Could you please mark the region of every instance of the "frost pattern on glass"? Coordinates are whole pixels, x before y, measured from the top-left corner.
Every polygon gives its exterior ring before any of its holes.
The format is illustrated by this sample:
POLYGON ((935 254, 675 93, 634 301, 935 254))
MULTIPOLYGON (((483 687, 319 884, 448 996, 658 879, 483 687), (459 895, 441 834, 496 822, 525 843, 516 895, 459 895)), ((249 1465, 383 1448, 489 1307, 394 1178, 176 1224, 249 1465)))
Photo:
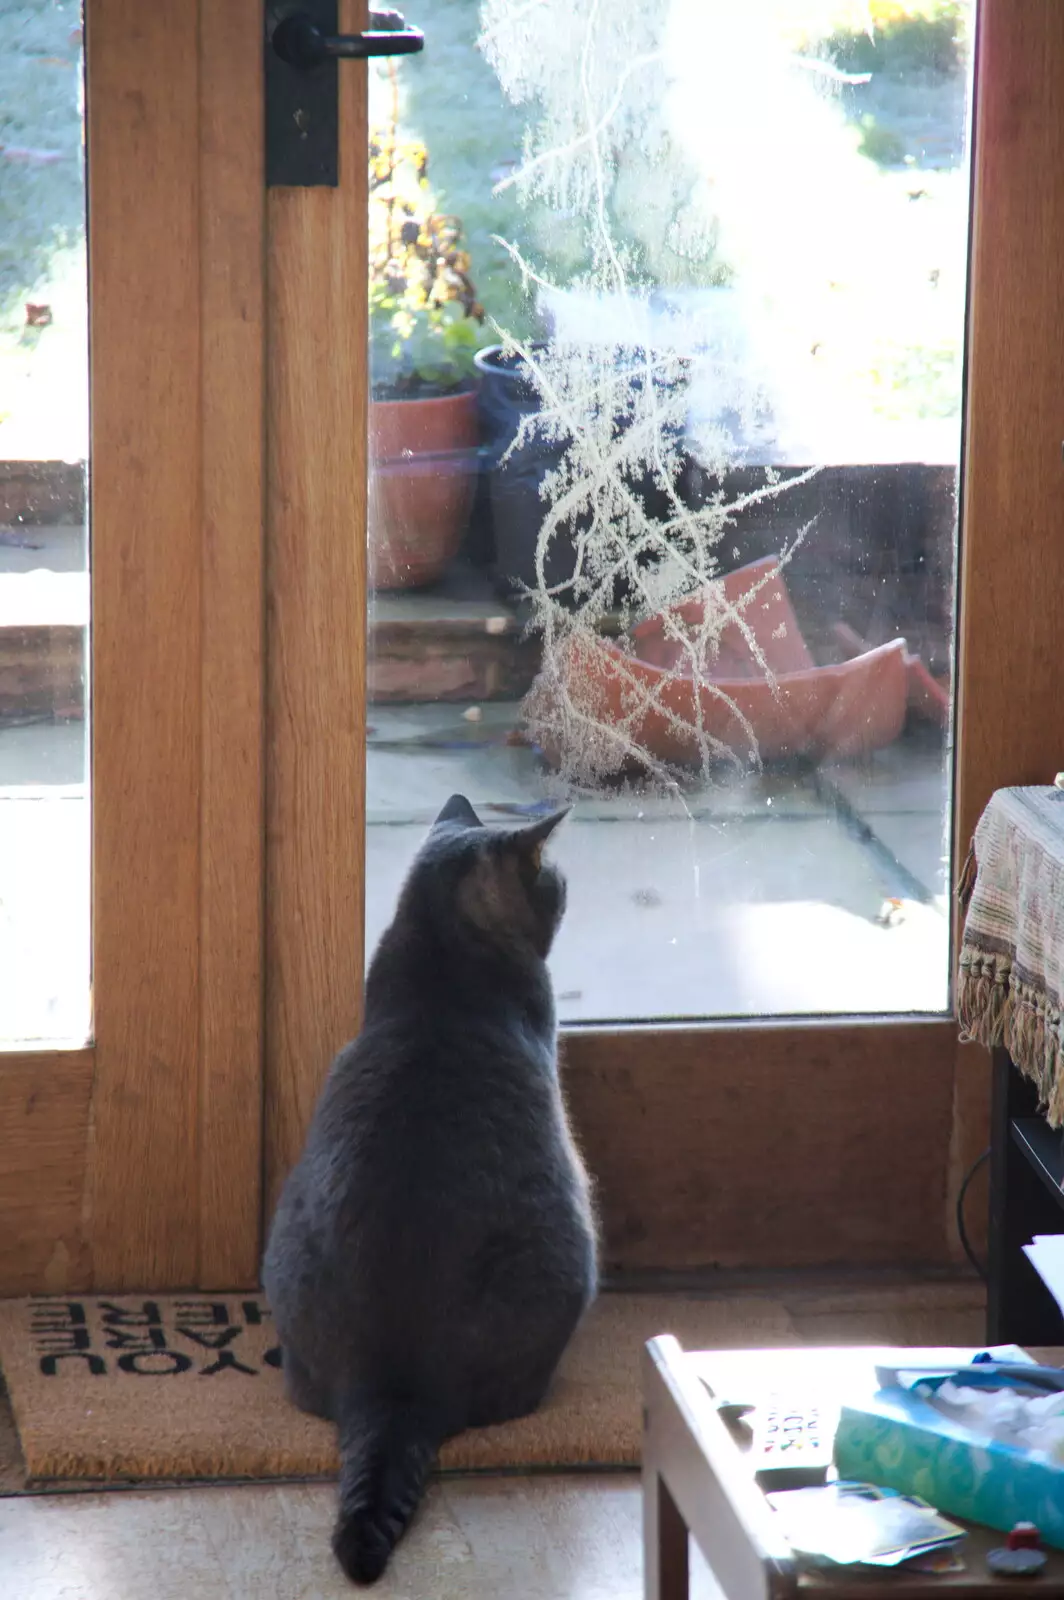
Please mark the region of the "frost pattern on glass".
POLYGON ((526 112, 523 158, 495 187, 558 219, 574 267, 563 281, 512 240, 500 240, 554 322, 550 341, 538 346, 495 323, 501 343, 525 363, 540 400, 521 420, 510 458, 540 440, 554 460, 540 485, 543 513, 529 602, 543 649, 542 672, 526 707, 530 731, 569 785, 594 787, 623 768, 649 773, 677 793, 680 771, 642 742, 648 715, 684 736, 706 783, 723 761, 744 771, 759 766, 758 737, 739 706, 711 676, 724 628, 734 624, 771 689, 776 683, 750 623, 816 518, 780 545, 775 563, 742 594, 728 596, 719 580, 729 526, 754 501, 789 494, 820 469, 781 479, 770 466, 755 491, 730 500, 722 490, 725 471, 743 464, 760 442, 805 441, 789 459, 823 460, 816 445, 859 437, 862 422, 906 411, 904 362, 917 358, 918 413, 955 417, 959 397, 960 323, 942 277, 965 271, 961 251, 930 271, 892 240, 912 241, 913 194, 887 188, 855 138, 840 137, 839 91, 870 76, 843 69, 821 48, 840 7, 800 0, 680 0, 655 8, 630 0, 574 6, 567 0, 483 0, 480 44, 508 97, 526 112), (674 665, 654 685, 631 666, 630 626, 659 615, 674 665), (681 481, 692 442, 704 474, 719 487, 693 505, 681 481), (561 583, 549 581, 551 549, 563 535, 576 544, 576 571, 561 583), (704 723, 704 694, 725 702, 732 732, 725 743, 704 723), (672 691, 686 677, 701 687, 683 710, 672 691), (613 679, 612 715, 602 716, 602 673, 613 679), (618 636, 607 667, 601 666, 603 630, 618 636), (710 290, 696 308, 670 288, 710 290), (928 348, 942 373, 938 386, 926 384, 928 348), (698 597, 697 617, 670 609, 698 597))
POLYGON ((373 71, 374 175, 396 136, 416 179, 372 287, 392 318, 373 347, 370 555, 375 557, 369 660, 367 928, 370 945, 386 922, 407 860, 447 792, 465 792, 488 823, 534 814, 570 794, 579 801, 554 847, 571 884, 570 909, 551 958, 564 1023, 689 1017, 942 1011, 948 1007, 952 641, 969 174, 969 106, 974 5, 965 0, 513 0, 419 0, 425 56, 373 71), (425 395, 444 339, 460 379, 445 391, 465 431, 432 440, 389 434, 405 361, 425 395), (412 255, 437 269, 430 291, 412 255), (446 506, 459 509, 443 549, 446 506))

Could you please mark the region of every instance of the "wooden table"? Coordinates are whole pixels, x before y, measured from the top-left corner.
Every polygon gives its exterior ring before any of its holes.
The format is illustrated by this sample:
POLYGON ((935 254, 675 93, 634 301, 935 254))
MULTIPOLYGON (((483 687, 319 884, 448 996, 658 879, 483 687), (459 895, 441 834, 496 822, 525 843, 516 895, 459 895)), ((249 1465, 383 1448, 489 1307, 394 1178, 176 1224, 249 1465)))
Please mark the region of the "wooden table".
MULTIPOLYGON (((1064 1600, 1064 1552, 1050 1552, 1046 1570, 1037 1580, 992 1578, 985 1567, 985 1551, 1004 1542, 1003 1534, 972 1526, 963 1547, 966 1571, 937 1577, 886 1569, 881 1579, 864 1571, 801 1572, 753 1473, 752 1465, 717 1413, 716 1403, 722 1397, 738 1400, 776 1386, 795 1395, 815 1392, 824 1418, 831 1408, 822 1403, 828 1394, 836 1405, 874 1390, 876 1363, 897 1363, 903 1352, 890 1347, 685 1353, 674 1338, 665 1335, 648 1343, 643 1358, 644 1433, 643 1478, 645 1600, 688 1600, 689 1538, 695 1538, 725 1600, 876 1600, 887 1594, 906 1600, 979 1600, 991 1591, 1009 1596, 1020 1592, 1046 1600, 1064 1600)), ((976 1350, 920 1351, 904 1353, 914 1365, 965 1364, 976 1350)))

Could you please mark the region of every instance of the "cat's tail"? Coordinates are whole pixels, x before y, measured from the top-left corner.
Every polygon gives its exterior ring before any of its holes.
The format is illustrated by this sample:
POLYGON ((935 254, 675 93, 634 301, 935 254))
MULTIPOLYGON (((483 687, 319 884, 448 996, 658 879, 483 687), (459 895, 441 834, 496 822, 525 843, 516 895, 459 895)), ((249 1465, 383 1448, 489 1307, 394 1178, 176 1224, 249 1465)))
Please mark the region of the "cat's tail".
POLYGON ((378 1579, 419 1504, 444 1433, 426 1408, 410 1403, 369 1396, 363 1392, 349 1398, 338 1419, 341 1462, 338 1516, 333 1538, 333 1550, 346 1575, 357 1584, 371 1584, 378 1579))

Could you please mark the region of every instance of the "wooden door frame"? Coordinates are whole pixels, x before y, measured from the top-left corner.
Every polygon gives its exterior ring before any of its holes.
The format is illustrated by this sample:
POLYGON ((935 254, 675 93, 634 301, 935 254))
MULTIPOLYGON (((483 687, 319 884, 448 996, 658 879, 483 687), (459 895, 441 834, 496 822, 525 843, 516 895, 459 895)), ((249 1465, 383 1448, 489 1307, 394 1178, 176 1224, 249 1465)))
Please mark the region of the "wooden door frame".
MULTIPOLYGON (((342 73, 342 182, 339 190, 263 195, 245 176, 261 169, 261 11, 257 3, 144 8, 128 0, 89 0, 93 425, 93 529, 96 1045, 81 1051, 7 1056, 0 1067, 0 1123, 15 1159, 0 1164, 0 1288, 10 1290, 244 1285, 256 1277, 263 1158, 267 1202, 296 1153, 329 1057, 357 1025, 362 965, 365 632, 364 91, 358 69, 342 73), (270 511, 264 536, 262 441, 269 409, 270 511)), ((608 1264, 617 1269, 949 1262, 949 1174, 981 1137, 983 1058, 963 1067, 949 1018, 574 1030, 565 1041, 567 1095, 598 1181, 608 1264)), ((994 787, 1051 780, 1064 746, 1052 596, 1064 583, 1058 510, 1064 379, 1056 358, 1064 198, 1044 176, 1058 170, 1064 137, 1064 11, 1051 0, 981 0, 959 640, 956 857, 994 787)), ((344 26, 358 27, 361 7, 348 0, 344 26)))
MULTIPOLYGON (((946 1265, 955 1257, 949 1202, 958 1172, 983 1135, 988 1077, 983 1057, 959 1050, 951 1018, 714 1023, 703 1027, 576 1029, 565 1038, 565 1082, 578 1131, 598 1181, 607 1264, 617 1271, 858 1263, 946 1265)), ((1064 584, 1064 544, 1058 533, 1062 376, 1053 332, 1061 318, 1056 268, 1064 241, 1064 201, 1041 176, 1058 169, 1064 126, 1064 11, 1051 0, 982 0, 977 43, 973 210, 958 671, 954 864, 959 866, 980 809, 996 786, 1048 780, 1064 761, 1064 698, 1058 691, 1053 612, 1042 599, 1064 584)), ((308 1112, 333 1049, 352 1028, 347 950, 333 955, 343 999, 300 1057, 274 1056, 267 1084, 269 1192, 300 1148, 308 1112)), ((365 603, 351 573, 345 597, 360 625, 345 638, 347 684, 365 682, 365 603)), ((322 724, 342 725, 352 709, 341 692, 322 724)), ((351 894, 363 897, 363 863, 347 860, 351 894)), ((279 925, 273 939, 279 961, 295 930, 279 925)), ((360 165, 347 180, 360 208, 365 202, 360 165)), ((329 762, 323 745, 311 783, 326 784, 329 762)), ((322 855, 317 877, 336 872, 337 860, 322 855)), ((331 977, 319 971, 314 992, 331 993, 331 977)), ((361 125, 346 136, 361 151, 361 125)))
POLYGON ((86 0, 91 390, 91 519, 94 1042, 84 1050, 25 1053, 0 1059, 0 1291, 181 1286, 239 1286, 256 1282, 260 1227, 263 892, 263 248, 262 155, 261 5, 255 0, 145 7, 134 0, 86 0))
MULTIPOLYGON (((325 1070, 336 1051, 359 1027, 364 967, 363 876, 365 801, 366 430, 367 426, 367 78, 365 69, 349 61, 338 70, 340 183, 336 188, 275 188, 267 193, 267 605, 269 621, 267 663, 266 859, 265 1205, 270 1212, 282 1179, 298 1155, 325 1070)), ((366 26, 365 0, 340 0, 340 29, 352 33, 366 26)))
MULTIPOLYGON (((959 1167, 982 1137, 988 1077, 982 1057, 960 1050, 950 1017, 713 1023, 702 1027, 574 1029, 564 1038, 565 1084, 580 1138, 597 1178, 607 1265, 616 1272, 859 1264, 945 1266, 955 1259, 950 1200, 959 1167)), ((1056 532, 1063 386, 1052 329, 1060 322, 1055 267, 1064 245, 1064 203, 1039 176, 1057 170, 1064 125, 1064 11, 1051 0, 982 0, 977 45, 973 210, 959 642, 954 863, 959 866, 979 812, 992 791, 1005 783, 1047 781, 1064 761, 1064 699, 1055 686, 1054 620, 1042 597, 1064 583, 1064 544, 1056 532), (1022 531, 1026 555, 1014 562, 1009 527, 1022 531)), ((338 950, 325 923, 315 924, 320 962, 311 990, 314 1013, 292 1028, 301 1052, 273 1047, 267 1081, 268 1193, 272 1195, 302 1143, 307 1118, 330 1056, 355 1025, 349 944, 338 950), (327 1016, 316 1009, 322 995, 332 998, 327 1016)), ((333 705, 314 708, 323 729, 351 725, 350 685, 365 683, 365 577, 348 564, 342 602, 358 625, 341 635, 346 667, 332 665, 333 705)), ((364 863, 322 851, 300 894, 311 917, 318 892, 337 897, 337 868, 349 875, 344 897, 363 901, 364 863)), ((354 209, 333 205, 331 227, 348 229, 365 204, 363 165, 356 161, 346 180, 354 209)), ((307 935, 285 918, 271 930, 271 972, 301 958, 288 944, 307 935)), ((305 784, 325 790, 330 772, 328 740, 301 751, 305 784)), ((350 99, 344 149, 363 150, 362 100, 350 99)), ((334 537, 347 537, 349 509, 334 505, 334 537)), ((313 616, 301 621, 312 671, 313 616)), ((364 435, 359 434, 358 485, 365 473, 364 435)), ((340 309, 326 301, 326 321, 340 309)), ((350 440, 334 438, 333 455, 350 440)))
MULTIPOLYGON (((980 815, 996 788, 1051 783, 1064 762, 1064 695, 1061 691, 1056 597, 1064 592, 1064 542, 1060 509, 1064 470, 1064 368, 1058 356, 1064 341, 1059 264, 1064 253, 1064 193, 1049 179, 1064 159, 1064 8, 1047 0, 980 0, 978 44, 964 499, 959 596, 954 848, 956 878, 980 815)), ((989 1142, 991 1058, 980 1046, 965 1044, 955 1048, 954 1113, 948 1179, 947 1233, 956 1256, 952 1200, 966 1171, 989 1142)), ((973 1193, 970 1211, 976 1239, 985 1234, 985 1187, 973 1193)))

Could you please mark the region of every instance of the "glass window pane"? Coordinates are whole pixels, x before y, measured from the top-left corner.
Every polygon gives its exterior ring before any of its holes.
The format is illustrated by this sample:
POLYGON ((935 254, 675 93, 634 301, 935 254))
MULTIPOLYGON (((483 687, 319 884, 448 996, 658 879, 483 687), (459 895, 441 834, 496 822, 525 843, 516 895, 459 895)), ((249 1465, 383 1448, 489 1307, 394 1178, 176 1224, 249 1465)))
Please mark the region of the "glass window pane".
POLYGON ((87 653, 89 598, 86 480, 88 448, 88 361, 81 7, 70 0, 0 0, 0 104, 4 109, 0 135, 0 1044, 85 1041, 90 1031, 90 849, 87 744, 87 653))
POLYGON ((485 821, 509 822, 561 797, 576 804, 554 847, 570 879, 569 910, 551 959, 562 1021, 946 1011, 949 1000, 949 872, 954 595, 967 259, 973 4, 968 0, 671 0, 577 7, 559 0, 409 0, 425 54, 371 68, 370 239, 370 557, 367 932, 370 949, 389 918, 400 879, 427 825, 451 791, 465 792, 485 821))

